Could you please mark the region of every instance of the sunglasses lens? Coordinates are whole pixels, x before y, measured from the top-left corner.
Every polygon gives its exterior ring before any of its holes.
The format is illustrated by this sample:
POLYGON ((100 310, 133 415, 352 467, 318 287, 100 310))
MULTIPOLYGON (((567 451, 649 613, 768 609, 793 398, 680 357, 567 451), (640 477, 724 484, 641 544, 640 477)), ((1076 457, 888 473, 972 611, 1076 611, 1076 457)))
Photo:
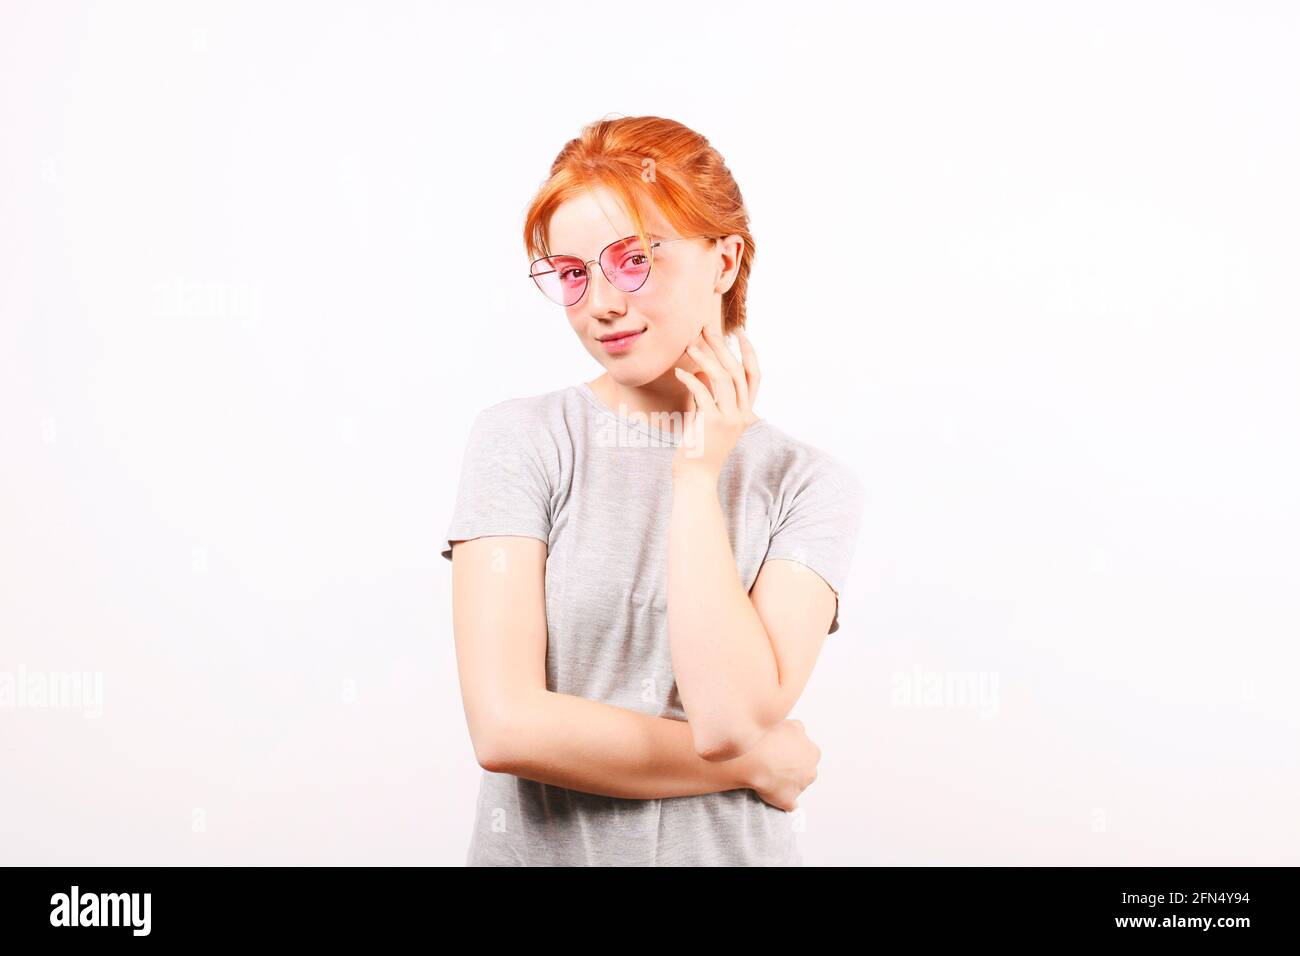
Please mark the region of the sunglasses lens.
POLYGON ((584 264, 574 256, 553 256, 537 260, 532 266, 532 278, 540 290, 549 298, 556 303, 566 307, 575 303, 580 299, 585 289, 587 280, 584 264))
POLYGON ((623 240, 608 247, 602 254, 601 263, 602 267, 614 286, 624 292, 632 292, 638 290, 645 282, 650 270, 650 258, 646 253, 640 239, 634 236, 623 240))
MULTIPOLYGON (((575 256, 557 255, 540 259, 532 264, 531 275, 538 288, 551 300, 566 307, 576 304, 583 296, 588 280, 585 264, 575 256)), ((600 261, 604 273, 616 288, 625 292, 635 292, 643 286, 650 271, 650 258, 639 239, 634 236, 609 245, 602 253, 600 261)))

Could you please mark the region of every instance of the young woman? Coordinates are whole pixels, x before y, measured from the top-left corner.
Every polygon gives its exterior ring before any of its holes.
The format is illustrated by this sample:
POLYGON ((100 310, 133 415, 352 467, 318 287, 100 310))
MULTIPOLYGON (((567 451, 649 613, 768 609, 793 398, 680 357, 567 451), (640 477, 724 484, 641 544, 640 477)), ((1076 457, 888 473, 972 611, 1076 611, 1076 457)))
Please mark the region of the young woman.
POLYGON ((564 314, 582 346, 605 368, 601 376, 543 394, 508 399, 481 410, 473 422, 443 556, 453 561, 453 617, 460 683, 472 744, 483 770, 468 865, 802 865, 791 809, 815 775, 820 750, 788 714, 805 686, 826 635, 839 629, 838 598, 852 556, 864 502, 863 485, 837 458, 793 438, 752 411, 760 376, 755 350, 742 331, 754 245, 740 191, 720 156, 702 136, 667 118, 637 117, 595 122, 563 148, 527 214, 524 233, 534 283, 564 314), (732 332, 740 342, 739 360, 723 339, 732 332))

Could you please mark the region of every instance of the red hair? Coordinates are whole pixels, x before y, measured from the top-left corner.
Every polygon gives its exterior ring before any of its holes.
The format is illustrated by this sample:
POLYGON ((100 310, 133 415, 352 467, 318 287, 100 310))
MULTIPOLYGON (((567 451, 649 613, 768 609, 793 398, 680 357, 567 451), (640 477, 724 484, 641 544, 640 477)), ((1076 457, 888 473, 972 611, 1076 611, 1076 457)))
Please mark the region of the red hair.
POLYGON ((618 198, 644 244, 649 245, 642 212, 650 202, 681 235, 741 236, 744 241, 737 276, 722 300, 722 328, 724 335, 744 326, 747 283, 755 251, 747 213, 739 188, 721 156, 702 135, 675 121, 660 117, 644 116, 598 120, 585 126, 579 136, 566 143, 552 164, 550 174, 528 207, 524 225, 524 244, 530 260, 549 254, 547 236, 552 215, 563 202, 593 187, 604 186, 618 198))

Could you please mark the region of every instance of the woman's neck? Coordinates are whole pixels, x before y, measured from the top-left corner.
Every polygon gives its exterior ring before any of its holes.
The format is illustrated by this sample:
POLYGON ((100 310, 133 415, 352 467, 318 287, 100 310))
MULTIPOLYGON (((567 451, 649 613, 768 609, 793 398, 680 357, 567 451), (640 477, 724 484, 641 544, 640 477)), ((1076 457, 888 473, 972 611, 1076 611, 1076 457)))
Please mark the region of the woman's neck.
POLYGON ((694 409, 694 398, 687 386, 677 379, 670 369, 665 375, 641 386, 625 386, 615 381, 607 372, 587 384, 596 395, 612 410, 621 415, 642 414, 649 416, 658 413, 684 413, 694 409))

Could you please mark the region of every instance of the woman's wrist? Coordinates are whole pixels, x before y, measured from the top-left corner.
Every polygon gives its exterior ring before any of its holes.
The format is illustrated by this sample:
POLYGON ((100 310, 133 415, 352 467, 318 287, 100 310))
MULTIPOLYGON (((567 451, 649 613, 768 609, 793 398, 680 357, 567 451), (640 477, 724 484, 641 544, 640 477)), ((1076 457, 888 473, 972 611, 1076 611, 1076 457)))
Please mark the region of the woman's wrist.
POLYGON ((682 492, 690 494, 703 492, 716 494, 718 482, 718 476, 708 474, 697 469, 684 469, 679 472, 675 470, 672 476, 673 486, 675 494, 682 492))
POLYGON ((758 789, 757 776, 762 767, 756 758, 753 749, 740 756, 724 761, 714 763, 724 775, 724 779, 730 789, 758 789))

